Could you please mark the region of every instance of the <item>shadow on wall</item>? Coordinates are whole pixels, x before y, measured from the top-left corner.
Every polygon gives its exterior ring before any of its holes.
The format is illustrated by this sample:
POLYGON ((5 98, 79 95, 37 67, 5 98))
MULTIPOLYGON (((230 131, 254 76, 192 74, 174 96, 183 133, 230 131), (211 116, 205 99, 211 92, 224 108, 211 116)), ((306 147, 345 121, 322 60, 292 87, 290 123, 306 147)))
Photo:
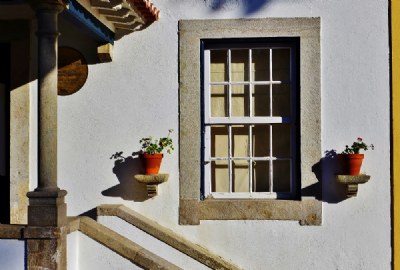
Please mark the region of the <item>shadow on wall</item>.
MULTIPOLYGON (((148 199, 146 185, 138 182, 134 179, 134 175, 142 172, 142 167, 141 162, 136 153, 134 153, 130 156, 125 158, 121 156, 122 152, 116 154, 120 154, 118 159, 116 159, 114 165, 113 172, 117 177, 120 184, 113 186, 106 190, 102 191, 102 195, 110 197, 120 197, 125 200, 136 201, 142 202, 148 199)), ((113 154, 112 158, 115 156, 113 154)))
POLYGON ((325 156, 317 163, 312 166, 312 172, 317 176, 318 182, 302 190, 303 196, 315 196, 317 200, 323 201, 329 203, 338 203, 342 201, 347 199, 347 195, 345 186, 337 182, 335 178, 335 174, 340 174, 339 169, 337 165, 336 150, 333 149, 325 151, 325 156))
POLYGON ((244 12, 245 15, 249 15, 256 12, 271 2, 273 0, 204 0, 209 7, 213 10, 215 11, 227 9, 230 6, 239 6, 237 5, 243 6, 244 12))

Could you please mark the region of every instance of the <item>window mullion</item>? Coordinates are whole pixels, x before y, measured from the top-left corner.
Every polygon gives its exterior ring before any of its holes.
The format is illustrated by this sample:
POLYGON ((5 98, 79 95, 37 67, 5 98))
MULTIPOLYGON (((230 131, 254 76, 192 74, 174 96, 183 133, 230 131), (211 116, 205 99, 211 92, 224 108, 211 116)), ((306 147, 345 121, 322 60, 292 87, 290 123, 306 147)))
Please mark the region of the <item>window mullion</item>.
MULTIPOLYGON (((253 116, 252 96, 253 88, 252 80, 253 82, 252 74, 253 70, 252 69, 252 49, 249 49, 249 58, 248 60, 249 66, 248 70, 249 72, 248 76, 249 80, 248 104, 249 110, 249 117, 253 116)), ((249 145, 248 154, 250 159, 249 160, 248 166, 249 172, 249 192, 252 193, 253 191, 253 177, 252 172, 253 168, 252 163, 252 125, 249 125, 249 136, 248 138, 249 142, 248 147, 249 145)), ((256 190, 255 187, 254 190, 256 190)), ((254 185, 256 184, 255 182, 254 185)))
POLYGON ((210 78, 211 78, 210 74, 211 70, 211 62, 210 51, 205 49, 204 54, 204 64, 205 62, 204 69, 204 87, 205 87, 203 96, 204 98, 204 119, 205 123, 209 123, 209 122, 211 115, 211 105, 210 107, 211 99, 211 82, 210 78))
POLYGON ((232 125, 229 125, 228 128, 228 162, 229 180, 229 193, 231 193, 233 192, 233 188, 232 186, 233 182, 232 175, 232 125))
POLYGON ((209 126, 205 126, 204 130, 205 134, 204 135, 205 137, 204 142, 205 146, 204 151, 205 151, 204 156, 204 174, 209 180, 204 185, 204 191, 206 196, 212 192, 211 189, 211 166, 212 159, 210 150, 211 146, 211 127, 209 126))
MULTIPOLYGON (((253 191, 253 177, 252 173, 253 169, 253 162, 252 145, 252 125, 249 125, 249 139, 248 137, 249 143, 249 147, 248 151, 249 155, 249 190, 251 194, 253 191)), ((256 181, 254 184, 254 190, 256 190, 256 181)))
POLYGON ((252 97, 253 86, 252 73, 252 51, 250 48, 249 53, 249 75, 248 73, 249 81, 249 91, 248 95, 249 101, 248 99, 249 111, 249 116, 252 117, 253 115, 252 97))
MULTIPOLYGON (((269 156, 270 154, 269 169, 269 180, 270 192, 273 192, 273 142, 273 127, 271 123, 269 126, 269 132, 270 134, 269 139, 270 139, 269 143, 270 147, 270 151, 269 156)), ((273 66, 272 55, 272 49, 269 49, 269 70, 270 82, 274 81, 273 80, 272 75, 273 66)), ((272 89, 273 84, 271 82, 269 86, 270 106, 270 117, 272 117, 273 113, 273 108, 272 95, 273 87, 272 89)))
POLYGON ((231 67, 231 51, 229 48, 228 53, 227 59, 228 63, 228 84, 229 82, 228 89, 228 117, 231 117, 232 115, 232 105, 231 101, 232 91, 232 84, 231 67))
POLYGON ((269 126, 270 140, 269 143, 270 147, 270 151, 269 156, 270 157, 269 164, 269 176, 270 192, 273 192, 273 128, 271 123, 269 126))
MULTIPOLYGON (((232 185, 233 181, 232 176, 232 125, 228 125, 228 163, 229 183, 229 193, 232 193, 233 189, 232 185)), ((228 65, 228 84, 229 82, 228 89, 228 117, 231 117, 232 113, 232 102, 231 98, 232 94, 232 86, 231 84, 232 80, 232 76, 231 55, 231 51, 229 48, 227 57, 228 65)))

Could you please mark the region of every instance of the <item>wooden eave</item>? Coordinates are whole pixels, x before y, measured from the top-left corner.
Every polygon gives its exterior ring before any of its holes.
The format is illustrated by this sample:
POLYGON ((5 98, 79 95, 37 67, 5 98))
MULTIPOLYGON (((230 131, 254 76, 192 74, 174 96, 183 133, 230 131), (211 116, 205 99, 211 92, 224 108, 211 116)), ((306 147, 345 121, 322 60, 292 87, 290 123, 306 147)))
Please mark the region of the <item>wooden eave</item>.
POLYGON ((115 39, 119 39, 126 35, 136 31, 139 31, 144 29, 154 22, 158 20, 161 11, 153 5, 150 0, 75 0, 110 30, 115 33, 115 39))

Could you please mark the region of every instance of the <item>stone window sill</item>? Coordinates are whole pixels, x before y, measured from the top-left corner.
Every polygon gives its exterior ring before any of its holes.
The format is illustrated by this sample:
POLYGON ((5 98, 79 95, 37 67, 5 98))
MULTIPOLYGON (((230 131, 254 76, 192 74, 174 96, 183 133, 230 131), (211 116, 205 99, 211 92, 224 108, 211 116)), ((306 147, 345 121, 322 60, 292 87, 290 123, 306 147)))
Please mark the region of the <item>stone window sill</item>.
POLYGON ((320 201, 311 198, 297 201, 291 200, 245 199, 236 200, 218 199, 207 199, 203 201, 186 199, 181 199, 180 204, 180 225, 196 225, 200 224, 200 220, 298 220, 301 225, 321 225, 322 221, 322 205, 320 201))

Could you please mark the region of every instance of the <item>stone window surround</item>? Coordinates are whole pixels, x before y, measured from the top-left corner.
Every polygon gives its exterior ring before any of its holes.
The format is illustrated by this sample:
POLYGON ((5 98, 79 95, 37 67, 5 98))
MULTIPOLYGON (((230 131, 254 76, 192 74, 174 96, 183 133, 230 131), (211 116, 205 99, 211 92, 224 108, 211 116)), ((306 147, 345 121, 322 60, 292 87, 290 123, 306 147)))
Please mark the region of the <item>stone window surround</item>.
POLYGON ((320 225, 322 221, 322 202, 315 198, 316 194, 311 195, 305 194, 304 190, 314 185, 318 186, 318 180, 311 168, 321 159, 321 131, 320 122, 321 118, 320 99, 320 18, 265 18, 261 19, 196 20, 183 20, 179 22, 179 51, 180 117, 180 164, 179 225, 199 225, 201 220, 299 220, 300 224, 311 225, 320 225), (245 38, 253 37, 300 37, 300 150, 301 192, 299 200, 249 199, 210 199, 200 200, 201 172, 201 81, 200 44, 202 39, 245 38))

